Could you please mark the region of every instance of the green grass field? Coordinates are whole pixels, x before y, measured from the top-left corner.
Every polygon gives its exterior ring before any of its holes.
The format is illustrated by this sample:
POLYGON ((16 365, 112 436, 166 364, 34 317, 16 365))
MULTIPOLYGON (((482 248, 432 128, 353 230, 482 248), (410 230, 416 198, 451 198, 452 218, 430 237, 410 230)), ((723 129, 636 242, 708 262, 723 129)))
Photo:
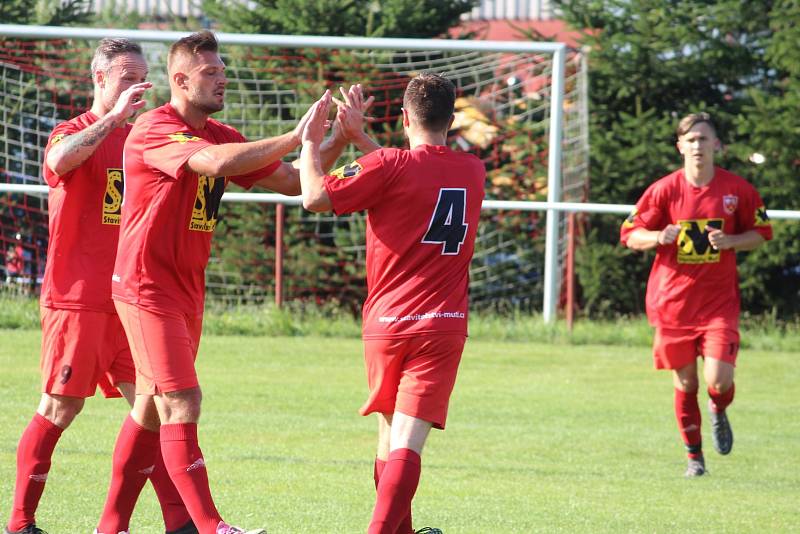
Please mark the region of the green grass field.
MULTIPOLYGON (((469 340, 445 433, 434 431, 424 454, 422 479, 414 505, 415 527, 438 526, 447 534, 497 532, 523 533, 538 532, 711 532, 800 532, 800 368, 797 353, 745 350, 740 354, 736 401, 729 412, 736 439, 732 455, 722 458, 711 450, 708 428, 704 428, 709 476, 696 480, 682 479, 685 460, 672 412, 672 386, 668 373, 653 371, 647 347, 570 346, 469 340)), ((205 335, 197 364, 205 397, 200 438, 216 502, 225 519, 245 527, 266 526, 272 534, 365 532, 373 502, 372 463, 376 422, 356 413, 366 394, 360 342, 356 339, 227 337, 205 335)), ((52 534, 91 533, 99 516, 106 490, 114 438, 126 411, 124 401, 93 398, 59 444, 37 520, 52 534)), ((38 403, 38 331, 2 330, 0 334, 0 514, 5 522, 12 500, 16 442, 38 403)), ((154 493, 147 487, 131 523, 134 534, 156 534, 164 531, 154 493)))

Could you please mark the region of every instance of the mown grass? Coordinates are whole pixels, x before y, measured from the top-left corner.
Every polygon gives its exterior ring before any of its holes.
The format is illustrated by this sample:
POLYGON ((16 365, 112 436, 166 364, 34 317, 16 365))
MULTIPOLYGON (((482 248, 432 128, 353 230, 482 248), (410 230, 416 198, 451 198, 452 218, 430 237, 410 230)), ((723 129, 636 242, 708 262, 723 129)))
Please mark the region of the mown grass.
MULTIPOLYGON (((551 325, 544 323, 540 315, 525 313, 497 314, 482 312, 471 314, 469 332, 474 339, 562 345, 582 345, 649 346, 652 342, 653 330, 644 317, 621 317, 614 320, 599 320, 577 319, 571 332, 563 319, 551 325)), ((360 338, 360 318, 333 306, 320 306, 291 303, 280 310, 273 305, 224 307, 212 303, 207 306, 203 327, 205 334, 220 335, 257 336, 360 338)), ((800 318, 780 319, 772 315, 749 316, 745 314, 741 319, 742 347, 760 350, 775 350, 790 351, 800 347, 800 318)), ((13 329, 39 329, 38 303, 33 299, 11 297, 0 294, 0 328, 13 329)))
MULTIPOLYGON (((433 432, 423 458, 423 476, 414 506, 415 526, 434 525, 451 534, 497 532, 521 533, 615 533, 628 532, 791 533, 800 525, 800 418, 798 352, 742 350, 737 370, 737 399, 729 412, 737 440, 732 455, 722 457, 707 451, 709 476, 696 480, 682 479, 685 460, 672 412, 672 385, 668 374, 653 371, 648 347, 507 342, 476 337, 468 341, 445 432, 433 432)), ((365 532, 374 497, 372 477, 375 420, 358 416, 356 410, 366 396, 361 344, 358 339, 313 336, 273 337, 204 335, 197 364, 205 396, 200 437, 217 503, 224 517, 243 525, 267 525, 272 534, 365 532)), ((59 443, 38 518, 50 533, 74 534, 91 532, 102 508, 115 436, 126 410, 123 402, 93 398, 59 443)), ((0 515, 7 516, 11 501, 17 439, 37 406, 39 333, 33 330, 2 330, 0 338, 0 481, 0 515)), ((155 498, 148 487, 135 513, 132 530, 137 534, 164 532, 155 498)))

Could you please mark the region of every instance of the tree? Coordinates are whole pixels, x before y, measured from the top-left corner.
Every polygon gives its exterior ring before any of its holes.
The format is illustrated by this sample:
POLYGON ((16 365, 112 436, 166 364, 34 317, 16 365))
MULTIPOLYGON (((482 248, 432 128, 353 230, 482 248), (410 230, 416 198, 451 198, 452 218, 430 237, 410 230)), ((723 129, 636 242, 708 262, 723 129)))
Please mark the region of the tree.
MULTIPOLYGON (((799 65, 796 47, 800 17, 796 0, 755 2, 682 0, 558 0, 568 24, 583 31, 582 43, 590 48, 590 86, 591 200, 595 202, 634 203, 649 184, 682 164, 675 147, 674 127, 680 116, 703 109, 715 116, 725 148, 718 163, 753 182, 759 189, 769 208, 790 208, 797 205, 800 185, 789 177, 797 176, 798 132, 796 117, 799 65), (768 159, 762 166, 751 162, 752 153, 764 153, 768 159)), ((743 284, 744 308, 759 311, 778 301, 780 314, 798 313, 800 306, 796 293, 792 303, 777 294, 757 294, 778 287, 786 265, 798 265, 795 247, 769 246, 742 259, 742 278, 755 276, 743 284)), ((618 240, 619 219, 592 217, 596 240, 583 246, 600 248, 597 252, 587 251, 581 257, 609 262, 630 262, 629 254, 609 254, 605 248, 618 240)), ((629 280, 631 288, 619 288, 611 284, 590 284, 595 294, 583 292, 588 301, 615 303, 609 313, 636 313, 640 303, 626 303, 611 294, 634 294, 641 280, 629 280)), ((610 266, 612 272, 628 271, 630 267, 610 266)), ((781 237, 798 230, 777 230, 781 237)), ((640 261, 649 262, 649 256, 639 255, 640 261)), ((582 270, 595 272, 590 264, 582 270)))
POLYGON ((91 21, 93 16, 91 0, 4 0, 0 5, 0 19, 5 23, 25 24, 48 25, 57 26, 73 24, 85 24, 91 21))
POLYGON ((256 0, 203 0, 203 8, 211 19, 219 24, 222 30, 244 33, 345 36, 396 37, 432 37, 440 35, 458 23, 460 15, 470 10, 476 4, 476 0, 256 0))

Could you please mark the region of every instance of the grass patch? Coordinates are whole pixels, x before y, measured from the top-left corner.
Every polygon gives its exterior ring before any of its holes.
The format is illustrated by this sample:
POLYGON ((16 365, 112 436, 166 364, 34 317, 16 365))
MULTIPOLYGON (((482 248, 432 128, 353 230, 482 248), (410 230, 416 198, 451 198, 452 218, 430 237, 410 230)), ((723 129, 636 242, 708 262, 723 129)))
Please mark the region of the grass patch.
MULTIPOLYGON (((539 314, 513 313, 503 315, 480 312, 470 314, 469 332, 472 339, 560 345, 601 345, 646 347, 652 344, 653 330, 644 317, 623 317, 613 320, 600 320, 578 319, 570 333, 563 319, 550 325, 544 323, 539 314)), ((333 305, 311 305, 303 303, 289 303, 280 310, 273 305, 225 307, 209 302, 204 318, 203 330, 205 334, 220 335, 343 338, 359 339, 361 334, 360 318, 333 305)), ((800 318, 780 319, 773 315, 750 316, 745 313, 741 320, 742 347, 763 350, 791 351, 800 346, 800 318)), ((0 329, 40 329, 38 303, 35 299, 14 297, 0 294, 0 329)))
MULTIPOLYGON (((682 479, 685 460, 672 412, 672 386, 669 374, 652 371, 648 347, 591 345, 573 346, 474 339, 468 341, 445 432, 434 431, 424 453, 422 479, 414 506, 415 527, 438 526, 447 534, 488 532, 545 533, 795 532, 800 521, 800 441, 797 353, 743 349, 737 374, 737 398, 730 415, 737 440, 731 455, 723 457, 707 452, 708 476, 698 480, 682 479)), ((200 436, 216 501, 223 517, 243 526, 267 526, 272 533, 317 534, 365 531, 374 499, 372 476, 376 423, 356 414, 366 392, 360 340, 351 338, 204 336, 197 364, 205 396, 200 436)), ((91 532, 100 514, 107 486, 114 440, 126 410, 124 401, 93 398, 59 443, 37 519, 49 532, 91 532)), ((17 440, 35 409, 39 395, 38 358, 39 335, 36 331, 0 330, 0 480, 0 501, 10 506, 17 440)), ((146 488, 135 513, 131 529, 138 534, 159 534, 164 530, 152 489, 146 488)), ((710 443, 707 425, 703 437, 710 443)))

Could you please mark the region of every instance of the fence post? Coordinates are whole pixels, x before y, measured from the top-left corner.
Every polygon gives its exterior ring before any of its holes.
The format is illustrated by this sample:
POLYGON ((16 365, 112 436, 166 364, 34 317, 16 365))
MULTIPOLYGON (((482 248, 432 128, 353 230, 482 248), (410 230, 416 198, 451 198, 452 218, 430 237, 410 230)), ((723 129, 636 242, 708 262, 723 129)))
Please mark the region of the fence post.
POLYGON ((285 206, 281 203, 276 203, 276 223, 275 246, 275 304, 277 308, 281 308, 283 303, 283 264, 284 260, 283 256, 284 226, 284 214, 285 206))

